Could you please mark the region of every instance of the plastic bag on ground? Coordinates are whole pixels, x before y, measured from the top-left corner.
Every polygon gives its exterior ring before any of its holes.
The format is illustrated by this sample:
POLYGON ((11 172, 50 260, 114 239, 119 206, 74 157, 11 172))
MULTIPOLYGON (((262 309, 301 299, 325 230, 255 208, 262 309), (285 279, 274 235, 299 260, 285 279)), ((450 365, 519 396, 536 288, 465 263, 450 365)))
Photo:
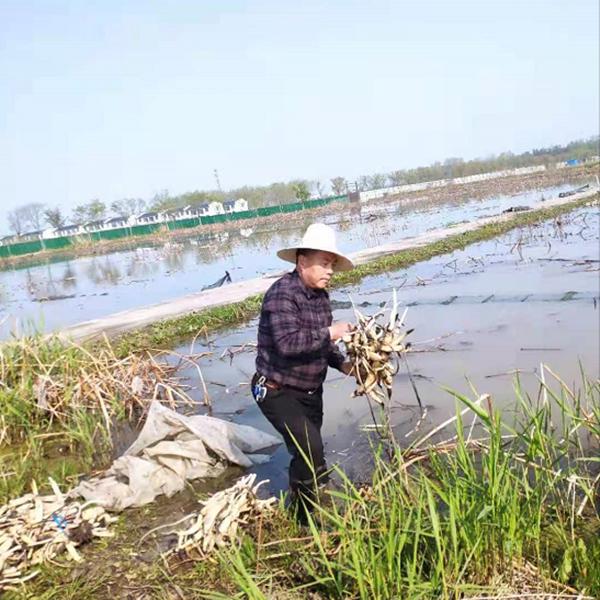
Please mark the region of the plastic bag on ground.
POLYGON ((81 482, 72 492, 88 501, 93 501, 107 509, 118 511, 128 507, 143 505, 152 502, 160 493, 170 496, 182 489, 186 481, 204 477, 216 477, 230 464, 248 467, 268 460, 268 455, 254 454, 259 450, 279 444, 280 439, 249 426, 241 425, 202 415, 184 416, 154 401, 151 405, 144 425, 136 441, 115 461, 103 477, 81 482))

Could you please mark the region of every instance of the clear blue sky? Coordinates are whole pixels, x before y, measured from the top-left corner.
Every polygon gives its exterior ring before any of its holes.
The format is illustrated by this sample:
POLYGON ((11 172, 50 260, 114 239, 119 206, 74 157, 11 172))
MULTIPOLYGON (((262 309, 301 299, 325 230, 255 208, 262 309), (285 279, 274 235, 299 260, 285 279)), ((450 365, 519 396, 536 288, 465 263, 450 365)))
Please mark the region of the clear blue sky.
POLYGON ((218 167, 223 188, 300 178, 327 180, 337 174, 349 177, 415 166, 452 156, 471 158, 509 150, 516 152, 599 133, 599 12, 597 0, 378 1, 235 0, 171 2, 146 0, 58 1, 0 0, 0 231, 6 231, 6 211, 35 200, 67 209, 96 197, 108 203, 124 197, 148 197, 165 188, 174 193, 214 187, 213 169, 218 167))

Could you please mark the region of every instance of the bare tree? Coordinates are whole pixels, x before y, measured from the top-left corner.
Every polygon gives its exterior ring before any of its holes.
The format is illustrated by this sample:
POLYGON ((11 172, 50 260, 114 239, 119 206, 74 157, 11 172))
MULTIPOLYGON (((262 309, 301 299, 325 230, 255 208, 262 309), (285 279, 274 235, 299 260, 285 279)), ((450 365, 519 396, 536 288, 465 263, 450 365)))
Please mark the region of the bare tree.
POLYGON ((405 171, 401 170, 397 170, 388 174, 388 178, 389 182, 392 186, 398 186, 406 184, 406 175, 405 171))
POLYGON ((27 227, 33 230, 40 230, 44 223, 44 217, 45 205, 41 203, 30 203, 23 206, 22 209, 24 213, 27 227))
POLYGON ((25 219, 21 206, 8 213, 8 220, 9 226, 12 232, 17 235, 21 235, 24 231, 26 226, 25 219))
POLYGON ((366 176, 362 175, 364 176, 360 176, 357 182, 358 188, 361 191, 365 191, 371 189, 370 186, 370 176, 366 176))
POLYGON ((384 174, 379 173, 373 175, 368 178, 368 189, 373 190, 380 189, 385 187, 387 178, 384 174))
POLYGON ((113 202, 110 206, 110 208, 113 212, 122 217, 126 217, 143 213, 146 209, 146 203, 143 199, 137 198, 128 198, 113 202))
POLYGON ((46 221, 51 227, 58 228, 63 227, 66 223, 66 217, 62 213, 59 207, 53 209, 47 209, 44 213, 46 221))
POLYGON ((338 196, 346 193, 348 188, 348 184, 345 178, 339 176, 331 179, 331 184, 334 195, 338 196))
POLYGON ((88 212, 87 205, 77 205, 73 210, 71 219, 72 223, 77 224, 75 225, 80 225, 84 223, 89 220, 88 218, 88 212))

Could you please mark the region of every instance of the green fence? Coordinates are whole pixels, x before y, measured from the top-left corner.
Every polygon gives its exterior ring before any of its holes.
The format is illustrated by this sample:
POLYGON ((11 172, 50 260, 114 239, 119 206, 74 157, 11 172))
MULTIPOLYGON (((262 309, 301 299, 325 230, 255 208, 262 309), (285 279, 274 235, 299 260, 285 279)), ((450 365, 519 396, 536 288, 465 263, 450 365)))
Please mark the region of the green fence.
POLYGON ((49 250, 56 250, 91 241, 113 240, 136 236, 150 235, 167 226, 170 231, 227 222, 294 212, 321 207, 331 203, 348 200, 348 196, 342 195, 294 203, 263 207, 245 211, 178 220, 165 223, 154 223, 99 231, 81 235, 23 242, 0 246, 0 258, 7 258, 49 250))

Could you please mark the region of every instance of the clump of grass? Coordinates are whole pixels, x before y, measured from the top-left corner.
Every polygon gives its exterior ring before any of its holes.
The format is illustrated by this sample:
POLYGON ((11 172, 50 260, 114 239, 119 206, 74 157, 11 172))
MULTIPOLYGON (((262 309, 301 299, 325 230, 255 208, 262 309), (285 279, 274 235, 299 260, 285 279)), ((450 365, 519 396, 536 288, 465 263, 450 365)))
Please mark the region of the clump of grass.
POLYGON ((233 325, 237 325, 249 320, 257 315, 262 303, 263 295, 259 294, 249 297, 243 301, 192 313, 183 317, 160 321, 137 331, 124 334, 114 341, 115 350, 120 357, 148 348, 162 348, 174 346, 177 342, 190 339, 200 333, 222 329, 233 325))
MULTIPOLYGON (((585 381, 582 389, 575 393, 546 368, 552 386, 541 383, 539 399, 526 398, 517 384, 516 395, 517 416, 512 424, 505 423, 487 396, 478 402, 454 393, 458 407, 451 436, 432 444, 433 437, 422 438, 404 449, 398 448, 391 462, 379 455, 370 486, 357 487, 340 471, 344 489, 330 493, 334 501, 317 507, 306 534, 260 543, 247 538, 239 548, 222 556, 221 569, 241 591, 239 596, 266 599, 273 587, 304 593, 308 590, 317 598, 499 598, 525 594, 542 594, 546 597, 600 597, 600 533, 598 448, 600 444, 600 382, 585 381)), ((211 591, 210 598, 226 597, 211 591)))
POLYGON ((193 402, 176 376, 178 366, 161 362, 148 351, 119 357, 107 339, 96 342, 93 347, 82 346, 56 337, 37 336, 20 338, 0 344, 0 499, 5 500, 25 491, 33 478, 41 485, 51 476, 60 483, 75 480, 77 475, 87 471, 95 464, 104 464, 112 446, 112 430, 116 421, 127 419, 134 422, 142 418, 151 401, 155 398, 173 406, 193 402))
POLYGON ((174 404, 176 395, 180 400, 191 401, 172 378, 177 367, 158 362, 149 352, 118 357, 109 340, 103 339, 90 348, 63 340, 56 336, 49 337, 36 336, 17 339, 0 345, 0 403, 2 407, 0 440, 5 443, 17 442, 31 432, 50 431, 54 426, 69 427, 82 412, 100 414, 106 428, 110 430, 111 420, 142 413, 152 399, 160 397, 174 404))

